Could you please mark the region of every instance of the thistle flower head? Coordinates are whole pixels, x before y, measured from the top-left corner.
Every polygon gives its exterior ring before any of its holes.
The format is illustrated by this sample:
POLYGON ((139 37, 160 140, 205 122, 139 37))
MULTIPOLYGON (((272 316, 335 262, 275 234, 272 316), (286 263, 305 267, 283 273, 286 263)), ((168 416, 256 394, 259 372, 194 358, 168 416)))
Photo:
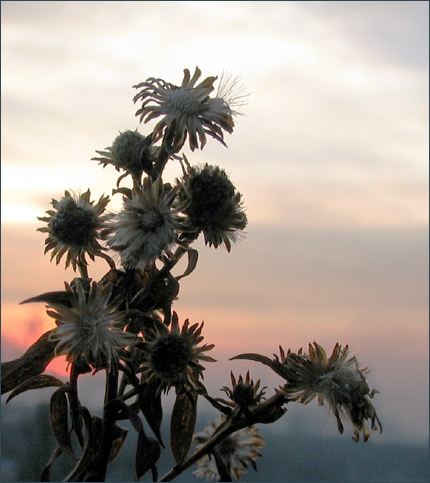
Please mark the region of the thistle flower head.
POLYGON ((184 174, 178 196, 179 200, 190 200, 184 212, 187 216, 182 228, 184 232, 197 233, 203 232, 205 239, 205 243, 216 248, 223 243, 230 252, 231 244, 237 241, 241 236, 239 230, 243 230, 247 224, 247 218, 242 205, 242 195, 238 192, 225 171, 219 167, 205 164, 202 168, 190 165, 184 156, 184 174))
POLYGON ((58 201, 53 199, 51 203, 54 209, 46 212, 49 216, 45 217, 38 217, 39 220, 46 222, 47 226, 37 229, 37 231, 49 234, 45 242, 45 254, 52 249, 51 260, 55 257, 57 266, 63 256, 67 252, 66 263, 66 268, 71 264, 75 271, 78 265, 87 265, 86 254, 93 260, 96 255, 111 260, 102 252, 104 248, 99 244, 100 234, 111 215, 102 215, 109 201, 109 197, 102 196, 96 205, 90 199, 91 193, 88 189, 85 193, 78 195, 65 191, 65 196, 58 201))
POLYGON ((223 131, 232 133, 234 126, 233 116, 237 113, 231 109, 231 105, 235 103, 234 93, 238 91, 237 86, 237 79, 222 83, 221 95, 211 98, 210 95, 214 89, 213 85, 218 77, 208 77, 197 85, 197 82, 201 75, 201 70, 197 67, 192 78, 189 69, 184 69, 184 77, 181 86, 176 86, 161 79, 149 78, 144 82, 133 87, 140 90, 134 98, 134 102, 142 101, 141 107, 135 114, 140 117, 140 121, 148 122, 152 119, 163 116, 154 128, 154 136, 156 140, 163 136, 171 141, 171 148, 174 152, 178 152, 184 144, 188 134, 191 151, 197 148, 203 148, 207 140, 205 135, 209 135, 225 145, 223 131))
POLYGON ((124 331, 126 312, 118 312, 118 306, 115 302, 111 302, 112 284, 100 285, 93 281, 88 291, 83 283, 76 283, 71 286, 65 282, 66 290, 69 296, 70 306, 52 302, 48 306, 47 314, 56 320, 57 327, 50 336, 51 340, 58 341, 55 351, 56 356, 65 355, 68 362, 85 362, 98 369, 111 366, 112 362, 117 361, 123 349, 134 342, 135 337, 124 331))
POLYGON ((370 433, 365 421, 370 419, 372 431, 378 429, 375 423, 377 421, 382 433, 382 427, 375 410, 369 399, 373 397, 378 391, 374 390, 370 391, 369 387, 366 381, 367 368, 361 368, 356 356, 349 357, 349 349, 347 345, 343 350, 340 345, 336 345, 330 358, 328 358, 323 348, 315 342, 309 345, 309 354, 303 354, 301 349, 296 355, 289 350, 286 355, 281 347, 281 361, 288 381, 283 390, 289 399, 306 404, 317 396, 320 405, 326 403, 333 412, 337 420, 339 432, 343 434, 343 427, 341 416, 351 421, 354 427, 354 439, 357 443, 362 430, 364 442, 368 440, 370 433))
POLYGON ((91 158, 98 161, 105 167, 109 164, 113 165, 118 172, 121 169, 125 171, 124 175, 119 178, 121 179, 129 174, 133 176, 135 179, 139 180, 143 172, 150 172, 155 158, 155 149, 152 144, 152 136, 145 137, 137 131, 126 130, 118 135, 111 146, 104 151, 96 151, 101 157, 91 158))
MULTIPOLYGON (((257 458, 262 456, 260 449, 264 446, 263 437, 256 426, 250 426, 235 432, 227 437, 215 447, 212 453, 201 458, 197 463, 197 468, 193 473, 199 478, 204 478, 209 481, 228 481, 226 480, 220 480, 220 475, 217 466, 217 461, 228 473, 238 479, 240 478, 240 473, 246 473, 249 464, 256 470, 256 462, 257 458)), ((208 426, 201 432, 195 435, 194 439, 197 444, 196 451, 207 442, 211 438, 218 427, 226 420, 226 416, 222 414, 218 419, 210 421, 208 426)))
POLYGON ((265 393, 264 391, 265 387, 259 391, 260 385, 260 381, 254 384, 253 380, 250 379, 249 370, 244 380, 241 374, 237 380, 231 371, 231 375, 232 389, 225 387, 222 389, 233 402, 222 401, 226 404, 233 407, 237 404, 243 407, 254 405, 261 401, 265 393))
POLYGON ((204 353, 214 348, 214 344, 199 346, 199 344, 204 338, 201 334, 203 327, 203 322, 200 326, 196 324, 190 326, 187 318, 180 330, 177 313, 173 312, 172 323, 170 330, 166 325, 159 323, 145 335, 147 340, 142 346, 146 356, 142 368, 147 377, 148 383, 155 380, 158 384, 158 392, 167 391, 174 386, 178 389, 182 388, 195 389, 198 385, 199 376, 203 376, 204 368, 199 361, 215 362, 213 358, 204 353))
POLYGON ((176 209, 172 208, 172 202, 176 195, 177 188, 173 189, 163 185, 161 178, 154 181, 147 177, 141 188, 135 188, 129 198, 125 196, 123 208, 117 216, 115 220, 110 223, 107 231, 108 235, 108 246, 119 253, 123 267, 144 270, 151 263, 163 255, 169 254, 169 250, 177 239, 176 230, 180 228, 180 220, 178 214, 180 207, 176 209))

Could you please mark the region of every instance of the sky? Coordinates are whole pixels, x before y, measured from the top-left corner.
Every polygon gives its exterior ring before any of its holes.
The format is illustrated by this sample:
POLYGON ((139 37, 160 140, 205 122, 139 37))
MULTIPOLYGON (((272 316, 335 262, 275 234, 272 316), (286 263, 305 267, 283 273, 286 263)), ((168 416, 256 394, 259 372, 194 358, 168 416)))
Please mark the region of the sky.
MULTIPOLYGON (((378 445, 386 441, 428 442, 428 59, 428 2, 16 2, 1 2, 1 68, 2 362, 20 356, 35 339, 54 326, 43 305, 18 305, 20 301, 47 291, 59 290, 74 278, 74 272, 43 257, 44 235, 36 230, 52 198, 59 199, 66 189, 86 191, 90 187, 93 199, 112 192, 118 173, 90 159, 111 144, 120 130, 137 129, 146 136, 154 124, 140 125, 135 115, 133 86, 153 76, 179 85, 185 69, 201 68, 203 78, 225 72, 240 77, 248 95, 232 135, 226 135, 227 148, 211 139, 202 151, 183 150, 192 164, 211 163, 224 167, 243 196, 249 222, 245 238, 228 252, 207 247, 198 239, 199 263, 194 273, 181 281, 181 291, 174 307, 181 321, 204 322, 205 341, 216 345, 212 352, 218 362, 207 368, 205 382, 216 398, 221 387, 229 385, 231 369, 236 375, 247 370, 271 390, 284 382, 267 368, 254 362, 227 361, 243 351, 273 356, 279 345, 296 351, 316 339, 330 354, 336 342, 349 347, 371 371, 367 382, 380 391, 373 401, 385 431, 371 437, 378 445)), ((326 427, 325 412, 315 404, 288 411, 288 415, 306 414, 326 427)), ((109 268, 103 261, 90 268, 90 276, 98 281, 109 268)), ((163 181, 173 181, 180 173, 179 163, 169 163, 163 181)), ((64 360, 54 362, 52 372, 64 375, 64 360)), ((122 206, 118 195, 109 206, 114 211, 122 206)))

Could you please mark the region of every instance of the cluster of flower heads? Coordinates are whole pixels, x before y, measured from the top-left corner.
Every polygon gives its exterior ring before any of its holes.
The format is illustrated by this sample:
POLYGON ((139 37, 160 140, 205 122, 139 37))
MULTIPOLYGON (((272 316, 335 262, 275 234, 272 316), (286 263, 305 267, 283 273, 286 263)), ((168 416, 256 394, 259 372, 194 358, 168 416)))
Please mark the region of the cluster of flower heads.
POLYGON ((68 191, 60 201, 52 200, 54 210, 46 212, 51 216, 38 218, 49 225, 38 230, 49 234, 46 243, 46 251, 53 250, 51 259, 56 256, 57 265, 63 255, 67 253, 66 266, 72 265, 73 269, 87 264, 85 257, 86 253, 93 261, 95 256, 104 257, 113 268, 113 262, 104 251, 110 249, 118 254, 124 268, 143 269, 154 261, 170 254, 170 250, 180 239, 194 239, 202 232, 207 244, 216 248, 223 243, 229 252, 233 243, 240 239, 242 230, 247 226, 247 220, 239 193, 223 169, 206 164, 202 167, 191 166, 183 154, 183 176, 172 189, 169 184, 163 184, 159 170, 169 157, 175 158, 189 136, 191 150, 205 145, 207 133, 224 144, 223 131, 231 133, 234 127, 233 116, 238 113, 231 108, 241 97, 237 79, 225 78, 221 83, 216 97, 210 97, 216 77, 209 77, 197 85, 201 72, 197 67, 194 76, 187 69, 181 86, 176 86, 159 79, 151 78, 135 87, 143 89, 135 96, 135 102, 142 101, 142 107, 135 113, 146 122, 156 117, 163 116, 149 136, 144 136, 137 131, 126 130, 118 135, 110 147, 96 152, 101 156, 93 158, 105 167, 110 164, 123 173, 118 179, 117 184, 129 174, 133 180, 133 189, 122 188, 115 191, 124 194, 124 206, 112 222, 113 214, 102 215, 110 199, 102 196, 96 206, 90 199, 90 190, 79 196, 72 196, 68 191), (107 239, 106 247, 101 246, 101 241, 107 239), (143 172, 148 175, 142 182, 143 172), (155 145, 162 138, 161 146, 155 145))
POLYGON ((67 252, 66 267, 70 265, 75 269, 87 264, 85 257, 86 253, 93 261, 95 256, 104 257, 113 268, 113 262, 106 252, 109 248, 118 255, 124 268, 144 269, 157 259, 170 256, 172 247, 186 238, 195 239, 200 233, 204 233, 205 243, 216 248, 223 244, 230 252, 232 244, 239 240, 248 221, 242 206, 241 194, 237 192, 224 170, 207 164, 202 168, 189 166, 183 180, 179 180, 175 188, 163 183, 160 177, 154 181, 147 177, 140 187, 136 187, 132 190, 124 190, 123 209, 117 214, 102 214, 110 198, 103 196, 95 206, 90 200, 90 190, 78 197, 71 195, 67 190, 64 197, 58 202, 53 199, 54 210, 48 211, 49 217, 40 217, 48 226, 37 229, 47 234, 45 253, 52 249, 51 261, 55 255, 57 264, 67 252), (101 240, 106 241, 106 247, 100 244, 101 240))
MULTIPOLYGON (((66 267, 79 268, 82 277, 69 284, 61 297, 48 299, 48 313, 57 323, 49 338, 56 342, 55 355, 65 355, 68 363, 87 364, 97 369, 109 369, 121 360, 131 361, 131 353, 139 352, 138 367, 133 368, 134 374, 142 374, 142 383, 155 388, 157 396, 175 386, 178 395, 181 391, 206 393, 202 384, 204 367, 200 363, 216 361, 206 354, 215 345, 202 343, 203 323, 190 325, 187 318, 181 328, 175 311, 171 317, 171 299, 167 312, 164 307, 135 315, 147 321, 137 331, 132 329, 134 311, 129 309, 128 298, 115 295, 113 284, 105 279, 97 283, 88 278, 86 256, 105 258, 113 272, 117 272, 115 262, 107 253, 111 250, 122 265, 124 275, 160 273, 155 264, 162 261, 165 271, 174 257, 174 246, 186 249, 202 232, 206 244, 217 248, 223 244, 229 252, 233 243, 240 239, 247 223, 241 195, 222 168, 213 165, 191 166, 186 157, 176 155, 188 139, 192 151, 205 146, 208 135, 225 145, 224 132, 232 133, 234 127, 233 116, 238 113, 232 109, 239 98, 237 80, 228 79, 222 82, 215 97, 210 97, 217 77, 209 77, 198 84, 201 73, 197 67, 193 77, 187 69, 180 87, 152 77, 134 87, 140 90, 133 100, 142 104, 136 115, 145 122, 161 117, 149 137, 130 130, 120 133, 109 148, 97 152, 101 157, 94 158, 104 167, 111 165, 122 173, 113 192, 123 194, 123 206, 118 214, 104 213, 110 198, 103 195, 95 205, 89 190, 78 196, 67 191, 60 201, 52 200, 53 209, 39 219, 48 225, 37 230, 47 234, 45 253, 51 250, 57 264, 66 254, 66 267), (162 181, 162 172, 168 159, 181 159, 183 174, 173 186, 162 181), (133 188, 119 188, 120 181, 131 175, 133 188), (163 323, 158 312, 166 316, 163 323)), ((367 369, 361 368, 356 356, 348 357, 348 345, 343 349, 337 344, 331 357, 315 342, 306 354, 280 351, 274 360, 255 354, 244 354, 234 358, 260 361, 269 366, 288 381, 277 394, 288 400, 306 404, 317 396, 320 404, 326 403, 335 414, 339 431, 343 432, 342 417, 351 421, 354 427, 354 440, 358 442, 361 431, 365 442, 371 436, 365 420, 370 420, 372 429, 377 430, 376 421, 382 427, 370 400, 377 391, 370 391, 366 379, 367 369)), ((224 474, 239 478, 249 465, 254 467, 264 445, 257 428, 250 425, 231 434, 197 462, 196 476, 216 481, 224 474)), ((232 388, 223 388, 230 401, 219 399, 226 413, 195 436, 198 450, 210 441, 231 414, 251 416, 250 408, 262 408, 265 391, 249 377, 249 371, 245 378, 231 375, 232 388)), ((149 276, 143 291, 152 283, 149 276)))
MULTIPOLYGON (((160 80, 151 78, 135 87, 142 90, 133 99, 142 103, 136 115, 146 122, 157 117, 161 117, 153 132, 147 136, 131 130, 120 132, 110 147, 96 153, 100 156, 92 158, 104 167, 110 165, 122 172, 112 193, 123 194, 123 207, 117 214, 105 212, 110 198, 103 195, 98 202, 91 201, 90 189, 81 195, 71 194, 68 190, 60 201, 52 200, 53 209, 46 212, 49 216, 38 218, 47 225, 37 230, 47 234, 45 253, 52 250, 51 260, 55 257, 57 265, 66 254, 66 269, 70 264, 75 272, 79 268, 83 280, 88 279, 86 255, 91 258, 100 257, 107 261, 111 269, 116 269, 115 260, 119 261, 125 272, 153 272, 157 261, 167 264, 172 257, 175 246, 186 248, 203 232, 207 244, 216 248, 224 242, 228 252, 247 223, 240 196, 223 170, 216 166, 192 167, 183 155, 183 178, 177 180, 174 187, 162 181, 162 169, 168 159, 182 159, 176 155, 189 137, 190 149, 203 148, 208 134, 224 144, 223 132, 232 133, 234 125, 233 116, 238 113, 231 108, 239 97, 238 79, 223 79, 215 97, 211 97, 217 77, 209 77, 198 84, 201 73, 197 67, 194 76, 187 69, 181 87, 160 80), (130 175, 134 184, 132 188, 119 187, 119 182, 130 175)), ((90 288, 78 283, 76 287, 65 284, 70 303, 65 305, 55 302, 48 306, 50 315, 56 319, 58 326, 51 338, 58 341, 56 355, 66 355, 69 361, 83 360, 95 367, 110 365, 105 361, 116 360, 131 341, 125 325, 124 304, 112 298, 112 287, 108 284, 94 285, 90 288)), ((199 347, 202 327, 190 326, 187 320, 180 331, 175 313, 171 327, 161 324, 143 336, 146 358, 141 370, 151 379, 156 378, 161 389, 182 385, 194 388, 203 369, 198 360, 213 361, 203 353, 213 346, 199 347)))
POLYGON ((366 424, 366 420, 371 420, 371 430, 377 430, 376 420, 382 433, 382 426, 369 399, 377 392, 374 388, 371 392, 366 381, 367 368, 361 368, 356 356, 349 356, 349 349, 347 345, 343 350, 339 343, 335 346, 332 355, 328 358, 324 349, 315 342, 309 345, 309 353, 305 355, 301 349, 296 355, 289 350, 286 354, 280 347, 280 360, 276 355, 276 361, 280 361, 284 369, 283 374, 288 382, 283 389, 287 397, 291 400, 306 404, 317 397, 320 405, 327 403, 329 408, 333 411, 337 421, 339 432, 343 434, 342 416, 351 421, 354 427, 354 440, 358 443, 361 430, 365 442, 369 439, 370 431, 366 424))
MULTIPOLYGON (((239 479, 241 473, 245 473, 249 465, 256 469, 256 462, 257 458, 262 456, 261 450, 264 446, 263 437, 256 426, 250 426, 237 431, 230 435, 217 445, 211 454, 205 456, 197 462, 197 469, 193 472, 197 477, 205 479, 209 481, 232 481, 220 479, 220 466, 229 474, 239 479)), ((210 421, 208 426, 201 432, 196 434, 194 438, 197 450, 209 441, 217 430, 226 420, 226 415, 221 415, 218 419, 210 421)))

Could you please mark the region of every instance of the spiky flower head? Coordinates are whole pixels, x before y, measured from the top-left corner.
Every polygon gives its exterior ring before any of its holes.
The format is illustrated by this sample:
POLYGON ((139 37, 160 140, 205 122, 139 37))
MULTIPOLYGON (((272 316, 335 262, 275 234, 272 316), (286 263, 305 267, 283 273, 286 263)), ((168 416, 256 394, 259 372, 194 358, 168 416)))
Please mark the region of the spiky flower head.
POLYGON ((158 392, 167 391, 174 386, 179 390, 184 388, 194 390, 200 385, 199 377, 203 375, 204 368, 199 361, 216 362, 213 358, 204 353, 214 348, 214 344, 199 346, 204 338, 201 334, 204 323, 189 326, 188 318, 180 329, 177 312, 173 312, 170 330, 165 324, 157 323, 145 335, 147 341, 141 345, 146 356, 141 370, 146 374, 148 383, 155 381, 158 385, 158 392))
POLYGON ((233 116, 238 113, 231 109, 237 97, 234 93, 238 86, 237 79, 229 79, 221 84, 216 97, 210 97, 217 77, 209 77, 196 85, 201 75, 201 70, 197 67, 192 78, 189 69, 184 69, 184 76, 181 86, 176 86, 161 79, 151 78, 133 87, 141 90, 134 98, 134 102, 142 101, 141 107, 135 114, 140 117, 140 122, 147 122, 159 116, 163 116, 154 128, 154 138, 159 140, 163 135, 170 141, 173 152, 178 152, 184 144, 188 134, 191 151, 197 148, 203 149, 206 142, 206 135, 210 135, 225 146, 223 131, 232 133, 234 126, 233 116))
POLYGON ((187 217, 183 224, 183 231, 192 234, 203 232, 206 244, 216 247, 224 243, 227 250, 231 251, 231 245, 243 236, 240 232, 247 226, 247 219, 241 199, 242 195, 238 192, 225 171, 217 166, 210 165, 206 163, 203 167, 191 166, 184 156, 184 173, 180 191, 178 196, 179 200, 189 200, 189 204, 184 211, 187 217))
POLYGON ((67 362, 86 363, 98 369, 111 367, 112 363, 118 360, 124 348, 132 344, 136 337, 123 330, 126 322, 126 312, 118 312, 118 303, 111 301, 112 285, 108 284, 101 285, 94 281, 89 288, 83 283, 65 284, 70 303, 68 304, 52 302, 48 303, 48 315, 56 320, 57 328, 50 334, 50 339, 58 342, 55 351, 56 356, 66 355, 67 362))
POLYGON ((156 154, 156 150, 152 144, 152 135, 145 137, 137 131, 126 130, 118 135, 111 146, 104 151, 96 151, 101 157, 91 158, 97 161, 105 167, 109 164, 113 165, 118 172, 121 169, 126 172, 117 181, 118 186, 121 179, 130 174, 137 180, 139 180, 143 172, 150 173, 156 154))
POLYGON ((360 433, 362 430, 364 442, 368 440, 370 433, 365 421, 370 419, 372 431, 378 429, 375 423, 377 421, 382 433, 382 426, 369 399, 379 392, 373 389, 371 393, 365 377, 370 371, 366 368, 361 368, 356 356, 349 357, 349 349, 346 345, 344 349, 337 343, 330 358, 328 358, 324 349, 315 342, 309 345, 309 354, 304 354, 301 349, 296 355, 289 350, 286 355, 280 347, 280 361, 285 369, 285 375, 288 381, 283 390, 289 399, 306 404, 317 397, 320 405, 326 403, 333 412, 337 420, 339 432, 343 434, 343 427, 341 416, 352 422, 354 429, 354 441, 358 442, 360 433))
MULTIPOLYGON (((249 464, 256 470, 256 462, 257 458, 262 456, 260 449, 264 446, 263 437, 256 426, 250 426, 233 433, 216 445, 212 453, 201 458, 196 464, 197 468, 193 473, 199 478, 204 478, 209 481, 229 481, 220 479, 218 468, 220 466, 229 474, 239 479, 241 473, 246 473, 249 464)), ((196 451, 211 438, 218 427, 226 421, 226 417, 223 413, 218 419, 210 421, 208 426, 201 432, 195 435, 194 439, 197 444, 196 451)))
POLYGON ((130 268, 144 270, 152 262, 164 255, 170 256, 170 249, 177 239, 176 230, 180 229, 180 218, 178 214, 181 207, 172 208, 172 203, 177 191, 178 187, 173 189, 169 186, 165 186, 160 178, 153 182, 149 177, 144 180, 142 187, 135 187, 129 196, 124 196, 123 208, 116 217, 109 225, 108 232, 108 245, 115 251, 119 253, 122 264, 126 269, 130 268))
POLYGON ((37 218, 41 221, 47 222, 47 226, 37 229, 37 231, 49 234, 45 241, 45 254, 52 249, 51 262, 55 255, 57 266, 63 256, 67 252, 66 263, 66 268, 71 264, 74 271, 79 266, 84 266, 88 264, 85 257, 86 253, 93 261, 96 256, 105 258, 111 267, 115 267, 112 260, 103 252, 104 248, 100 245, 101 233, 111 215, 102 215, 109 201, 109 196, 101 196, 97 204, 90 200, 91 194, 89 188, 85 193, 77 195, 66 190, 65 195, 58 201, 53 198, 51 203, 54 209, 45 212, 50 216, 37 218))
POLYGON ((225 387, 222 389, 232 401, 232 402, 221 400, 226 404, 233 407, 236 405, 246 407, 257 404, 262 400, 265 393, 266 386, 259 391, 260 385, 259 379, 255 385, 253 381, 250 377, 249 371, 248 371, 244 380, 241 374, 237 380, 231 371, 231 375, 232 389, 225 387))

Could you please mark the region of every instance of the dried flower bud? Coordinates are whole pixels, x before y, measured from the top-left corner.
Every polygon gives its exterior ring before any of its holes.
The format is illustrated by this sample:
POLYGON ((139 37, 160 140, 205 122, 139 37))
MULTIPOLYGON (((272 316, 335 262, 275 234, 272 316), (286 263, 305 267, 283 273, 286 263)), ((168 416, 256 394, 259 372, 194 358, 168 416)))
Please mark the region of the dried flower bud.
POLYGON ((100 157, 91 158, 97 161, 105 167, 109 164, 113 165, 118 172, 121 169, 127 171, 120 179, 129 174, 139 180, 143 172, 150 173, 156 156, 156 149, 152 144, 152 136, 145 137, 137 131, 126 130, 118 135, 111 146, 104 151, 95 151, 102 156, 100 157))
POLYGON ((160 322, 154 321, 154 328, 145 332, 146 341, 142 346, 145 356, 145 361, 142 366, 142 370, 146 374, 148 383, 155 380, 158 384, 158 393, 163 390, 168 391, 171 387, 195 389, 198 384, 198 379, 205 369, 198 361, 215 362, 213 358, 203 353, 212 349, 214 345, 198 345, 203 339, 202 333, 203 323, 199 326, 195 324, 190 327, 187 319, 180 330, 177 313, 173 312, 171 329, 160 322))
POLYGON ((234 403, 223 401, 226 404, 233 407, 237 404, 243 407, 247 407, 256 404, 262 400, 265 393, 263 388, 259 392, 260 382, 259 380, 255 385, 252 379, 250 379, 249 371, 248 370, 245 381, 240 374, 238 382, 231 371, 232 389, 225 387, 222 389, 234 403))
POLYGON ((203 232, 206 244, 212 245, 216 248, 223 243, 230 252, 232 243, 237 241, 242 235, 238 232, 247 226, 247 218, 242 206, 241 195, 230 180, 224 170, 216 166, 206 164, 203 168, 191 166, 184 156, 185 164, 183 182, 178 194, 180 200, 189 200, 189 204, 184 211, 187 217, 182 226, 182 231, 197 234, 203 232))
POLYGON ((38 219, 47 223, 47 227, 38 228, 37 231, 49 234, 45 242, 45 254, 52 249, 51 260, 56 256, 56 265, 67 251, 66 268, 71 264, 75 271, 78 265, 87 265, 85 253, 93 260, 95 256, 105 258, 112 268, 114 265, 110 258, 103 252, 104 248, 97 241, 102 238, 101 233, 111 215, 102 215, 110 198, 102 196, 96 205, 90 199, 91 193, 88 189, 84 194, 77 196, 65 190, 65 195, 60 201, 52 200, 53 210, 47 210, 48 217, 38 217, 38 219))

